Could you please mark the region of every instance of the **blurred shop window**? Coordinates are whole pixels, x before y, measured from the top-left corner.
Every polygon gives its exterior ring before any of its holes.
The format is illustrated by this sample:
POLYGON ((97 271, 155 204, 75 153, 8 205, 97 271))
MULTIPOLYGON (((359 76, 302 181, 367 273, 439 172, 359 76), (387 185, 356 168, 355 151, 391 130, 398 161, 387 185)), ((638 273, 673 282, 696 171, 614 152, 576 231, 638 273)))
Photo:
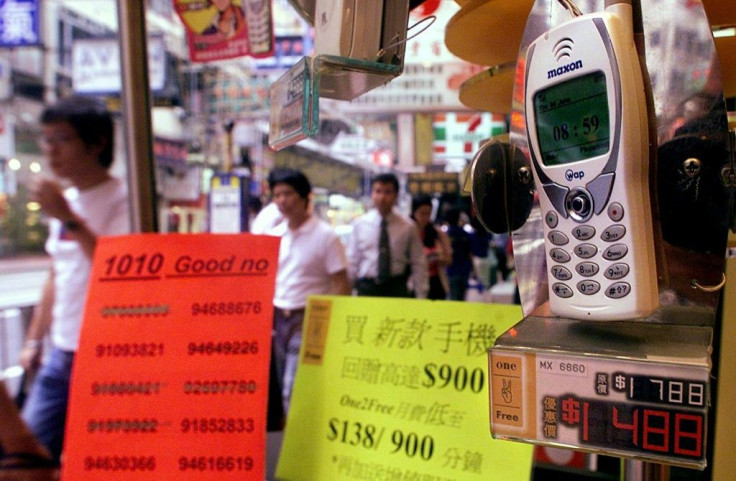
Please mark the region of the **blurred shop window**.
MULTIPOLYGON (((31 256, 45 256, 44 245, 48 232, 47 222, 38 205, 28 200, 27 184, 33 175, 52 175, 38 143, 40 128, 38 118, 46 102, 74 93, 73 77, 74 71, 73 53, 75 41, 100 38, 117 40, 116 0, 103 0, 95 3, 95 9, 87 8, 91 3, 72 0, 63 0, 58 2, 26 2, 24 10, 31 17, 26 21, 13 23, 7 19, 8 9, 0 10, 0 36, 7 39, 7 29, 12 24, 17 39, 34 39, 28 42, 10 45, 0 44, 0 261, 31 256), (21 28, 35 30, 20 32, 21 28), (107 12, 103 17, 98 13, 102 11, 107 12)), ((125 178, 124 146, 121 141, 121 124, 118 120, 116 127, 118 134, 116 141, 116 163, 113 173, 125 178)), ((111 106, 118 103, 119 91, 94 94, 111 106)), ((0 264, 0 274, 5 271, 0 264)))
POLYGON ((170 0, 147 0, 147 7, 149 12, 154 12, 164 17, 173 18, 174 13, 173 6, 173 2, 170 0))
MULTIPOLYGON (((24 167, 21 161, 15 157, 11 159, 0 159, 0 258, 30 254, 42 254, 48 231, 47 225, 43 220, 38 205, 28 200, 28 191, 25 184, 18 184, 18 172, 24 167)), ((40 166, 36 163, 29 166, 35 170, 40 170, 40 166)))
MULTIPOLYGON (((37 204, 29 200, 28 186, 31 178, 37 175, 54 176, 38 142, 41 129, 39 118, 45 106, 74 93, 91 96, 104 102, 113 115, 115 123, 114 160, 111 172, 115 177, 127 179, 127 160, 120 90, 119 57, 107 56, 111 44, 116 49, 118 44, 117 0, 24 0, 17 2, 0 2, 6 4, 0 11, 0 331, 4 328, 2 315, 13 310, 29 310, 38 300, 50 264, 44 248, 48 233, 48 220, 37 204), (78 85, 80 71, 93 79, 95 89, 79 90, 91 84, 78 85), (81 62, 78 55, 81 44, 87 63, 81 62), (20 12, 26 16, 22 22, 18 20, 20 12)), ((13 366, 18 362, 11 346, 22 343, 23 332, 0 340, 0 351, 5 367, 13 366)), ((161 15, 173 16, 170 0, 151 1, 147 4, 161 15)))

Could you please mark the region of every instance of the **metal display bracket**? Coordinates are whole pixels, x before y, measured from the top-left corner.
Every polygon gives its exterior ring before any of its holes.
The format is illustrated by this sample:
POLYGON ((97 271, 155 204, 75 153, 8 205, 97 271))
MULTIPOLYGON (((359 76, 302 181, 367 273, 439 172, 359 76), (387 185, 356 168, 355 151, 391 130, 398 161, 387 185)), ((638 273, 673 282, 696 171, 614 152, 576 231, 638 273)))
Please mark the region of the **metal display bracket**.
POLYGON ((314 57, 305 57, 275 82, 270 89, 271 113, 268 145, 274 149, 279 150, 315 135, 319 129, 319 97, 341 100, 351 100, 391 80, 401 74, 404 63, 392 64, 328 55, 319 55, 314 57))

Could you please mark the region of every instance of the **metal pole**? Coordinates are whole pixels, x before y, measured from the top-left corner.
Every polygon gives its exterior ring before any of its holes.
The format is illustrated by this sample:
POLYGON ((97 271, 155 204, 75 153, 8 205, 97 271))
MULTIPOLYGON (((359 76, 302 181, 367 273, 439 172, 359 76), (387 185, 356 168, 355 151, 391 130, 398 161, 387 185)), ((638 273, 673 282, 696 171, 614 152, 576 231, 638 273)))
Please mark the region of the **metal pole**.
POLYGON ((670 467, 667 465, 653 463, 627 459, 621 460, 621 472, 620 481, 670 481, 670 467))
POLYGON ((125 129, 126 151, 128 158, 128 169, 129 189, 131 197, 131 219, 134 232, 157 232, 158 228, 155 184, 152 145, 152 123, 150 113, 151 107, 147 55, 147 43, 145 13, 146 2, 138 1, 118 0, 118 19, 121 50, 123 117, 125 129))

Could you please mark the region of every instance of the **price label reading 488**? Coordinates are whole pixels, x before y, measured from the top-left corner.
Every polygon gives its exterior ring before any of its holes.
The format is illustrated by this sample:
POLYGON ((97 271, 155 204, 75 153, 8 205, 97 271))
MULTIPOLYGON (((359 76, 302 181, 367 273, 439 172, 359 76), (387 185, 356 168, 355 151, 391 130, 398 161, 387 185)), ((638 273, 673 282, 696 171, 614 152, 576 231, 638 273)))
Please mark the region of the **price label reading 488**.
POLYGON ((628 451, 635 451, 652 455, 692 459, 700 459, 704 454, 704 440, 706 424, 705 415, 701 412, 667 409, 650 406, 580 398, 570 394, 558 399, 559 417, 563 424, 578 429, 579 441, 581 445, 628 451))

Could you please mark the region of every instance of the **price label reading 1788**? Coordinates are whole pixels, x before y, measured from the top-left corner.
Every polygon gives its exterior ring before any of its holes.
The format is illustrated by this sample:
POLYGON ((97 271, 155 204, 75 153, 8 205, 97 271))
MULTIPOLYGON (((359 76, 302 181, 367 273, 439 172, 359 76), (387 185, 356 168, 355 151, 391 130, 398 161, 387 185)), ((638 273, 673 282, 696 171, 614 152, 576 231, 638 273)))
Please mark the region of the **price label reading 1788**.
POLYGON ((702 408, 706 406, 707 396, 707 387, 705 382, 701 381, 637 375, 631 375, 624 373, 618 372, 613 375, 613 386, 615 390, 626 393, 627 399, 673 406, 684 406, 702 408))

